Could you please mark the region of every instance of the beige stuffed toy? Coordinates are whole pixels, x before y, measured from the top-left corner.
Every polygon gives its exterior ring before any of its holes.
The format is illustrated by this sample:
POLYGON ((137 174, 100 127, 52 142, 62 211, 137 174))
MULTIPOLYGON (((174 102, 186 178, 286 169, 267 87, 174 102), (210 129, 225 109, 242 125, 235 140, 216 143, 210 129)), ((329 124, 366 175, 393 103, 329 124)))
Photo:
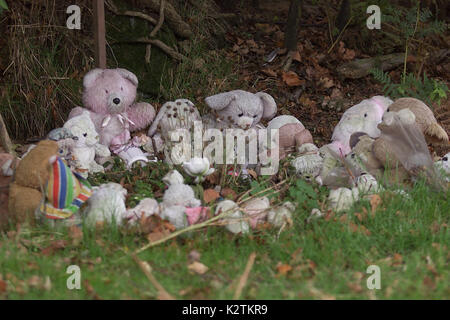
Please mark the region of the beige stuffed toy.
POLYGON ((425 137, 427 142, 433 144, 448 144, 449 138, 446 132, 438 123, 432 111, 426 104, 419 100, 414 98, 400 98, 395 101, 388 108, 386 112, 397 112, 404 109, 409 109, 415 116, 416 122, 425 137))
POLYGON ((51 166, 48 160, 53 156, 58 155, 58 145, 55 141, 47 140, 43 140, 24 157, 19 163, 15 172, 14 181, 10 186, 9 197, 9 211, 10 215, 14 220, 21 221, 25 220, 29 216, 34 214, 35 209, 39 207, 40 203, 44 196, 44 192, 46 184, 49 178, 49 171, 51 166))

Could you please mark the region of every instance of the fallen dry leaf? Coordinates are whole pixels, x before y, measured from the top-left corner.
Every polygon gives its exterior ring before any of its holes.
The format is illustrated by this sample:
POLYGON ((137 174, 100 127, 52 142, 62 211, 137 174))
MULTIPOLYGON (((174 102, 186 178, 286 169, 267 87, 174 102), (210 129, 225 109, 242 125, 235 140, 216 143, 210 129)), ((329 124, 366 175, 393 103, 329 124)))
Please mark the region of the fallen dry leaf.
POLYGON ((146 237, 149 242, 154 242, 162 239, 168 236, 171 232, 167 230, 163 230, 161 231, 155 231, 148 234, 147 235, 146 237))
POLYGON ((270 69, 262 69, 261 72, 266 75, 272 77, 276 77, 277 75, 277 74, 274 70, 270 69))
POLYGON ((256 180, 258 177, 257 173, 252 169, 247 169, 247 171, 252 177, 253 178, 256 180))
POLYGON ((237 194, 233 189, 229 188, 225 188, 221 191, 221 195, 225 198, 228 198, 232 200, 235 200, 237 196, 237 194))
POLYGON ((1 280, 0 281, 0 294, 6 292, 7 288, 7 283, 5 281, 1 280))
POLYGON ((286 264, 278 264, 276 268, 277 268, 278 273, 277 276, 286 275, 290 270, 291 272, 292 268, 290 265, 286 264))
POLYGON ((292 87, 293 86, 299 86, 304 84, 305 82, 305 80, 304 79, 300 79, 298 75, 294 72, 293 71, 289 71, 287 72, 283 72, 282 74, 282 78, 285 84, 292 87))
POLYGON ((208 267, 200 262, 196 261, 194 261, 194 262, 188 265, 188 269, 193 272, 201 275, 207 272, 209 269, 208 267))
POLYGON ((379 206, 382 202, 382 200, 380 196, 376 194, 373 194, 370 199, 371 211, 372 215, 373 215, 379 206))
POLYGON ((205 204, 206 203, 211 203, 218 199, 220 196, 220 195, 216 190, 212 189, 207 189, 206 191, 205 189, 203 196, 205 204))
POLYGON ((51 242, 51 244, 47 247, 41 250, 41 253, 46 256, 53 254, 56 250, 60 249, 64 249, 67 245, 69 243, 65 240, 58 240, 51 242))

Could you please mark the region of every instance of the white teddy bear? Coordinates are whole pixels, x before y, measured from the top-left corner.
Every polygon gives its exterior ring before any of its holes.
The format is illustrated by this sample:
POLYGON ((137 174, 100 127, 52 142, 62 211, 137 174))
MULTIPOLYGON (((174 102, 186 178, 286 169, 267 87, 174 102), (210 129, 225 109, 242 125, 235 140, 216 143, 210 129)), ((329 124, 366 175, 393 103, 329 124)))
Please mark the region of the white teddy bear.
POLYGON ((69 161, 69 165, 73 166, 77 172, 79 172, 85 179, 89 173, 104 172, 104 168, 95 161, 95 156, 104 157, 110 157, 110 150, 105 146, 100 144, 98 134, 88 112, 84 111, 81 115, 76 116, 68 120, 63 127, 69 130, 73 137, 72 138, 75 142, 71 148, 71 153, 72 157, 69 161))

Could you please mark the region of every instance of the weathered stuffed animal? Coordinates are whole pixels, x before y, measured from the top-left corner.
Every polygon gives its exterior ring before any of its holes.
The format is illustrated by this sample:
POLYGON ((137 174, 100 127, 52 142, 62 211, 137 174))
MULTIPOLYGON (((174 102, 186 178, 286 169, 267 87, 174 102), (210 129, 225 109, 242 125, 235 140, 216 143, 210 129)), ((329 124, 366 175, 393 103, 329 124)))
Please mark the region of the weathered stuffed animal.
POLYGON ((269 136, 272 130, 278 130, 279 138, 279 158, 280 160, 286 157, 290 153, 294 152, 298 152, 298 150, 303 144, 308 143, 313 143, 313 139, 310 133, 297 118, 289 115, 284 115, 276 117, 269 122, 267 128, 269 136))
POLYGON ((403 109, 398 112, 387 112, 383 117, 383 122, 377 125, 381 132, 380 137, 373 142, 373 152, 375 156, 381 163, 385 170, 389 168, 390 172, 388 176, 389 182, 402 182, 413 176, 419 175, 421 172, 430 173, 432 169, 432 160, 424 136, 416 123, 415 115, 408 109, 403 109))
POLYGON ((70 151, 72 159, 68 162, 72 167, 85 178, 87 178, 88 173, 104 172, 104 167, 100 165, 95 161, 95 157, 105 158, 110 156, 110 152, 107 147, 99 143, 99 137, 95 128, 94 124, 91 119, 88 111, 83 111, 83 113, 70 119, 64 124, 63 128, 67 129, 70 133, 74 142, 73 146, 71 146, 70 151))
POLYGON ((39 206, 41 201, 44 197, 44 192, 50 173, 51 164, 49 160, 52 156, 57 156, 58 152, 58 145, 55 141, 47 140, 43 140, 24 157, 19 163, 15 172, 14 178, 14 182, 10 184, 9 197, 9 213, 15 220, 22 221, 34 214, 34 212, 39 206))
POLYGON ((314 144, 310 143, 305 143, 298 149, 299 156, 290 163, 295 168, 296 174, 307 181, 311 181, 315 179, 319 174, 322 168, 323 164, 323 159, 319 153, 319 149, 314 144))
MULTIPOLYGON (((156 153, 164 152, 166 161, 170 163, 180 163, 189 159, 178 159, 179 157, 175 156, 176 159, 172 159, 172 152, 174 143, 178 143, 171 140, 171 133, 179 129, 184 129, 192 133, 195 121, 201 121, 201 117, 197 109, 191 101, 187 99, 178 99, 174 102, 170 101, 163 104, 150 128, 149 127, 148 136, 152 137, 153 148, 156 153)), ((184 140, 179 143, 187 143, 190 149, 192 141, 184 141, 184 140)), ((184 150, 180 146, 179 150, 184 150)))
POLYGON ((219 129, 236 128, 245 129, 255 128, 260 123, 261 119, 269 119, 273 118, 277 110, 276 104, 272 96, 263 92, 259 92, 255 94, 241 90, 234 90, 228 92, 222 93, 205 98, 206 104, 211 108, 211 112, 204 116, 203 119, 207 128, 215 128, 219 129))
MULTIPOLYGON (((130 132, 142 129, 148 126, 153 120, 155 116, 155 110, 150 104, 141 102, 135 104, 136 93, 138 82, 136 75, 125 69, 118 68, 116 69, 94 69, 87 73, 83 80, 83 105, 89 110, 91 118, 100 137, 100 143, 110 148, 110 150, 126 161, 129 166, 136 160, 142 160, 146 159, 142 151, 137 147, 130 143, 130 132)), ((77 107, 71 111, 69 118, 80 115, 84 109, 77 107)))
MULTIPOLYGON (((378 159, 373 152, 373 146, 375 139, 371 138, 366 133, 356 138, 355 144, 352 148, 352 150, 346 157, 347 162, 358 168, 363 172, 369 173, 373 176, 379 178, 383 175, 384 169, 383 165, 378 159)), ((351 136, 353 137, 355 134, 351 136)))
POLYGON ((446 132, 438 123, 432 111, 426 104, 419 100, 414 98, 400 98, 395 101, 391 104, 387 110, 387 112, 397 112, 404 109, 409 109, 415 116, 416 122, 419 127, 424 135, 428 143, 437 144, 448 144, 449 138, 446 132))
POLYGON ((449 161, 450 156, 450 152, 434 163, 434 166, 437 170, 438 174, 439 174, 444 178, 442 179, 448 183, 449 181, 450 183, 450 159, 449 161))
POLYGON ((333 132, 332 139, 332 143, 327 145, 332 150, 339 155, 345 156, 351 151, 350 144, 350 136, 356 132, 364 132, 374 139, 380 135, 380 131, 376 126, 381 122, 383 114, 392 102, 389 98, 381 96, 375 96, 365 100, 345 111, 333 132))

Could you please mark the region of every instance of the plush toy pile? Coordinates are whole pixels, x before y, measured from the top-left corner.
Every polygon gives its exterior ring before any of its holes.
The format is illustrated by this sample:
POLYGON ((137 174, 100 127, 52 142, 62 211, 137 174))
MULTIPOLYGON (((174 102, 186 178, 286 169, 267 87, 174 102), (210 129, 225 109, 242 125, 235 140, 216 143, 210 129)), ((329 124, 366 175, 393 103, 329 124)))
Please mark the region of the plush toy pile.
MULTIPOLYGON (((382 96, 375 96, 347 109, 334 130, 330 143, 319 148, 313 144, 313 136, 298 119, 289 115, 276 116, 277 106, 272 96, 263 92, 253 93, 237 90, 206 97, 205 102, 209 109, 202 117, 191 100, 181 99, 164 103, 156 116, 154 108, 146 102, 135 103, 138 80, 129 70, 120 69, 94 69, 86 74, 83 81, 83 107, 74 107, 63 127, 52 130, 47 137, 20 159, 7 155, 2 158, 2 173, 9 176, 14 175, 9 194, 9 211, 19 221, 31 216, 55 226, 82 225, 92 227, 105 223, 134 225, 144 218, 156 216, 169 221, 175 228, 182 229, 222 213, 229 212, 217 222, 233 233, 245 233, 263 223, 269 223, 279 228, 290 222, 296 206, 289 202, 273 207, 267 197, 259 197, 243 202, 219 199, 214 212, 201 201, 197 186, 216 170, 211 167, 211 158, 192 155, 185 160, 186 149, 190 149, 197 130, 216 129, 220 132, 232 129, 244 134, 250 130, 268 129, 270 143, 265 152, 279 154, 279 159, 288 158, 293 171, 299 178, 330 187, 329 207, 337 212, 347 210, 360 198, 384 190, 383 185, 401 184, 421 176, 438 189, 450 181, 449 154, 433 163, 426 144, 448 144, 448 135, 438 123, 431 110, 421 101, 411 98, 404 98, 394 101, 382 96), (116 156, 123 160, 128 169, 135 164, 144 165, 149 161, 163 160, 172 165, 181 163, 186 176, 193 177, 195 186, 186 184, 183 175, 177 170, 170 171, 162 180, 167 187, 160 202, 151 198, 142 199, 134 208, 125 208, 127 190, 119 184, 111 182, 93 188, 87 180, 90 175, 110 169, 106 164, 116 156), (131 134, 149 127, 147 134, 131 134), (173 133, 188 132, 188 138, 173 133), (266 128, 261 120, 269 121, 266 128)), ((251 166, 247 161, 239 170, 244 176, 251 166)), ((313 215, 321 216, 317 209, 313 215)))

